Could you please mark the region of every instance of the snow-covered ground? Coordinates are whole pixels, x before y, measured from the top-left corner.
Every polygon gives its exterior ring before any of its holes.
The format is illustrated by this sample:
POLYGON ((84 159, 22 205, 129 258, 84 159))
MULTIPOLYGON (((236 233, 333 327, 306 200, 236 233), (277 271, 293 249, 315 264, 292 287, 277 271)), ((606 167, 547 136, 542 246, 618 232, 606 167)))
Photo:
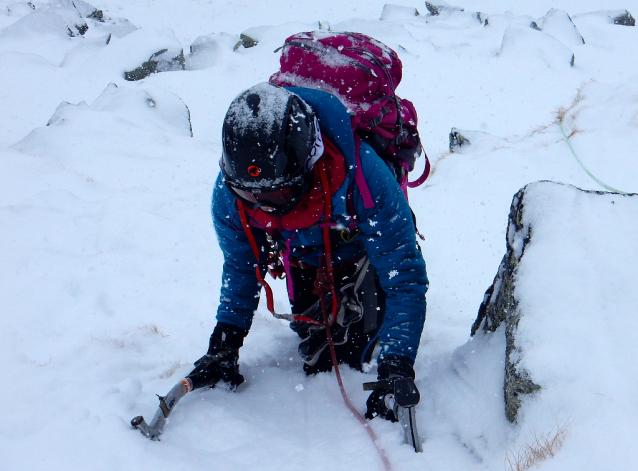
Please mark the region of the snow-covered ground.
MULTIPOLYGON (((222 260, 209 215, 210 194, 219 167, 221 123, 229 102, 243 89, 267 79, 279 66, 275 49, 292 33, 321 27, 364 32, 397 49, 404 64, 404 79, 397 91, 417 105, 421 137, 435 169, 424 186, 411 191, 430 279, 427 320, 415 371, 423 399, 418 408, 425 453, 417 454, 403 444, 397 425, 376 420, 371 423, 394 469, 483 470, 508 469, 507 459, 535 436, 569 423, 563 447, 541 467, 565 471, 631 468, 638 464, 631 438, 636 436, 636 298, 636 248, 638 217, 635 204, 611 205, 610 201, 540 192, 537 220, 543 229, 522 285, 531 312, 546 305, 553 330, 573 331, 574 335, 547 337, 542 325, 530 321, 524 333, 547 347, 529 358, 545 390, 524 402, 519 424, 509 424, 503 414, 503 337, 491 335, 469 340, 470 327, 504 253, 508 211, 513 194, 530 182, 547 179, 584 189, 638 192, 636 141, 638 131, 638 28, 614 25, 611 18, 626 9, 638 16, 638 1, 469 0, 432 18, 421 1, 384 9, 385 0, 360 2, 152 0, 141 2, 96 0, 91 5, 104 11, 105 22, 84 18, 89 30, 68 37, 79 17, 68 0, 21 2, 0 0, 0 362, 5 394, 0 425, 0 469, 25 470, 234 469, 285 470, 370 470, 383 468, 365 432, 343 404, 333 375, 303 376, 292 331, 261 307, 241 355, 242 371, 249 383, 236 395, 220 390, 198 391, 183 398, 158 443, 130 429, 129 420, 140 413, 150 419, 157 406, 156 394, 165 394, 204 352, 214 324, 222 260), (162 48, 185 49, 186 70, 158 73, 136 83, 122 78, 162 48), (448 135, 453 126, 472 143, 450 154, 448 135), (260 40, 257 47, 233 49, 243 31, 260 40), (200 55, 188 55, 192 44, 200 45, 200 55)), ((344 383, 353 402, 363 411, 366 395, 360 385, 375 376, 344 370, 344 383)), ((275 284, 277 310, 287 310, 284 284, 275 284)), ((88 5, 75 0, 79 12, 91 12, 88 5)))

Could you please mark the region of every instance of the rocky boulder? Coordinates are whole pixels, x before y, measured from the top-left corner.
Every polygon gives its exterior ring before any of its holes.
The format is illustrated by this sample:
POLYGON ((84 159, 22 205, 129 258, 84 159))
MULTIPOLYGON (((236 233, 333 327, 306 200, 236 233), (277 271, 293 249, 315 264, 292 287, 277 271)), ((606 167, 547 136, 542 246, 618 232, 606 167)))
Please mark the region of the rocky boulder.
POLYGON ((570 185, 548 182, 538 182, 526 185, 513 198, 508 220, 507 249, 493 282, 486 292, 470 334, 476 337, 504 331, 506 341, 504 383, 505 413, 510 422, 516 422, 522 402, 526 396, 541 391, 546 383, 556 387, 572 371, 577 371, 580 363, 595 364, 597 360, 595 348, 592 341, 580 355, 576 353, 598 327, 606 316, 623 315, 627 305, 638 302, 632 280, 631 260, 638 261, 638 250, 634 248, 638 229, 635 216, 638 212, 638 195, 581 190, 570 185), (607 303, 592 303, 588 299, 608 299, 607 303))

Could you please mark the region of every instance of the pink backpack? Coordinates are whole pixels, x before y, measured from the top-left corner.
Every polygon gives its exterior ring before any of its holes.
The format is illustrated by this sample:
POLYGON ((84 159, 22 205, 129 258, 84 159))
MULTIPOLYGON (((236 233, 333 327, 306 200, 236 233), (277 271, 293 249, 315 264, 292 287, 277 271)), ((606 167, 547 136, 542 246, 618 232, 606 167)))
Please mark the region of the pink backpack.
POLYGON ((402 78, 402 64, 395 51, 379 41, 360 33, 344 32, 315 31, 298 33, 286 39, 280 60, 280 70, 269 78, 274 85, 319 89, 337 96, 351 114, 353 130, 381 156, 394 172, 407 198, 407 187, 415 187, 423 183, 429 174, 430 166, 425 154, 426 164, 423 174, 413 182, 408 182, 407 173, 414 169, 416 159, 421 154, 422 149, 417 129, 417 113, 412 103, 397 96, 395 90, 402 78))

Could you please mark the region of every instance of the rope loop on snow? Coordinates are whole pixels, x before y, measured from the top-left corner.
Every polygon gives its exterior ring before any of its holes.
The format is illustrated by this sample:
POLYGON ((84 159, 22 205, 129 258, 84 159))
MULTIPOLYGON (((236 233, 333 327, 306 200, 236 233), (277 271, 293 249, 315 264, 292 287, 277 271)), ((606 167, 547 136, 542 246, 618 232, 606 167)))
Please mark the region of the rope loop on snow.
POLYGON ((609 191, 613 193, 622 194, 628 194, 628 193, 617 189, 610 186, 606 184, 599 179, 590 171, 587 168, 580 159, 574 149, 566 133, 564 128, 562 119, 558 119, 557 122, 565 141, 567 144, 572 154, 581 167, 587 174, 591 178, 597 183, 604 188, 609 191))

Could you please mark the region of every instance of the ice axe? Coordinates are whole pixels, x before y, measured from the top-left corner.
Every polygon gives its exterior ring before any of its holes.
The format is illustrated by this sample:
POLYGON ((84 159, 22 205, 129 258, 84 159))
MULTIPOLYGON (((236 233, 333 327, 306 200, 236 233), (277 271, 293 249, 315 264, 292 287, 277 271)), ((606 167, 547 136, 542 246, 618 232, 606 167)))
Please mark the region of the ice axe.
POLYGON ((160 404, 150 424, 147 424, 143 416, 137 416, 130 421, 133 428, 139 430, 143 435, 152 440, 158 440, 166 421, 177 402, 189 392, 193 390, 193 384, 190 378, 186 377, 175 385, 171 389, 165 396, 158 396, 160 404))
POLYGON ((224 380, 228 385, 229 389, 234 390, 245 380, 242 375, 236 375, 231 377, 225 376, 218 363, 229 353, 224 351, 214 355, 206 354, 195 363, 195 368, 183 379, 173 386, 165 396, 158 396, 160 405, 149 425, 142 416, 137 416, 131 420, 132 427, 140 431, 143 435, 152 440, 158 440, 168 418, 178 401, 191 391, 205 387, 213 388, 219 381, 224 380))

